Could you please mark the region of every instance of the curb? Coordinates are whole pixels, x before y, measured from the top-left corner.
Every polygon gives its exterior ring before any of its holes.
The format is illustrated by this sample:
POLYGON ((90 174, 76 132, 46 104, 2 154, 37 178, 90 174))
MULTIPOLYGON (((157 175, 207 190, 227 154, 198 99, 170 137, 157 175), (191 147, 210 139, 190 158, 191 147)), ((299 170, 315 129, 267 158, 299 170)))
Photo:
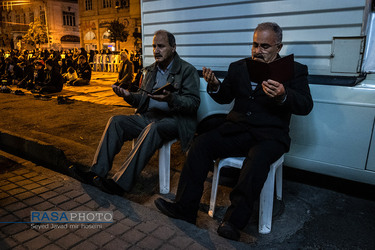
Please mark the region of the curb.
POLYGON ((0 129, 0 148, 5 151, 30 160, 47 167, 53 170, 63 174, 68 174, 67 167, 71 165, 70 161, 66 157, 63 151, 50 144, 31 138, 24 137, 6 130, 0 129))

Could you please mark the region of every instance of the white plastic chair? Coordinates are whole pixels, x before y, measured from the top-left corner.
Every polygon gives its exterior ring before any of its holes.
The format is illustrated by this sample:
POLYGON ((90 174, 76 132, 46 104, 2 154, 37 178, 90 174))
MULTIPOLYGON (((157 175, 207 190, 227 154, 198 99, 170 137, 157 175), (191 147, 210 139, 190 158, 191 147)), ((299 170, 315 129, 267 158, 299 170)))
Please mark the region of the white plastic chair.
POLYGON ((116 54, 118 55, 115 55, 114 64, 114 70, 117 74, 120 70, 119 67, 121 63, 121 59, 120 55, 116 54))
POLYGON ((99 71, 101 67, 100 60, 100 54, 95 54, 94 57, 94 61, 95 69, 93 70, 98 71, 99 71))
POLYGON ((117 73, 116 69, 116 65, 117 61, 116 62, 117 55, 112 54, 109 56, 108 67, 108 72, 115 72, 117 73))
MULTIPOLYGON (((178 140, 176 139, 170 141, 165 143, 159 150, 159 192, 162 194, 168 194, 170 190, 170 162, 171 148, 172 144, 176 142, 178 140)), ((132 148, 134 148, 134 146, 135 140, 133 140, 132 148)))
MULTIPOLYGON (((274 194, 275 178, 276 180, 276 195, 278 200, 282 200, 282 168, 284 159, 284 155, 283 155, 270 166, 270 170, 267 178, 265 182, 260 195, 259 220, 259 224, 258 229, 259 233, 264 234, 270 233, 272 224, 272 215, 274 194)), ((219 181, 220 171, 222 167, 232 167, 236 168, 241 169, 245 157, 228 157, 215 162, 215 164, 213 177, 209 211, 208 213, 211 218, 214 214, 218 185, 219 181)))
POLYGON ((164 144, 163 145, 159 150, 159 179, 160 193, 163 194, 168 194, 170 190, 170 165, 171 145, 177 141, 176 139, 173 140, 168 142, 164 144))
POLYGON ((98 61, 99 59, 98 64, 98 71, 104 71, 104 67, 106 58, 105 57, 104 58, 105 54, 98 54, 98 61))

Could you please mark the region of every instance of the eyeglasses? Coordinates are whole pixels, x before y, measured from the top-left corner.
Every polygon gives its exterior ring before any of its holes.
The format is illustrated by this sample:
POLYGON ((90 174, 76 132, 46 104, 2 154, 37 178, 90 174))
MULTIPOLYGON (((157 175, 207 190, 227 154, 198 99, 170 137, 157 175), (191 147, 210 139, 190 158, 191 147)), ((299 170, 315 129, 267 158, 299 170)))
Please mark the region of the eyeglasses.
POLYGON ((270 48, 275 46, 279 46, 281 44, 279 43, 273 45, 265 43, 260 44, 255 42, 253 42, 252 45, 253 48, 255 49, 259 47, 263 50, 266 50, 270 48))

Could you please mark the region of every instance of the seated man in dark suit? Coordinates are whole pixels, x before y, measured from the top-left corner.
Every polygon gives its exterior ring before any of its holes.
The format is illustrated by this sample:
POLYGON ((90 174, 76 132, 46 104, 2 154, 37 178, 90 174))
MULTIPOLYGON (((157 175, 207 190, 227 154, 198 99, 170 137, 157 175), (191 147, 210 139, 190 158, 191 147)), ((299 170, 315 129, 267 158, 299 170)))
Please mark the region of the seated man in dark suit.
MULTIPOLYGON (((220 236, 234 240, 239 240, 241 231, 247 224, 251 215, 254 201, 258 199, 272 163, 289 150, 290 143, 289 130, 291 114, 306 115, 313 109, 313 103, 307 79, 308 71, 305 65, 294 62, 294 74, 289 81, 279 82, 274 79, 269 79, 258 82, 253 82, 247 66, 248 59, 243 59, 232 63, 229 67, 228 73, 222 83, 217 79, 211 69, 203 68, 203 75, 208 84, 207 91, 214 100, 220 104, 231 103, 234 99, 234 106, 222 124, 211 130, 198 136, 190 149, 180 177, 175 203, 168 202, 161 198, 154 201, 158 209, 168 216, 190 222, 195 224, 201 196, 203 192, 205 179, 215 160, 220 158, 246 156, 237 183, 229 195, 231 203, 217 231, 220 236)), ((276 23, 263 23, 258 25, 254 32, 252 48, 252 60, 268 63, 280 58, 279 53, 282 47, 282 30, 276 23)))

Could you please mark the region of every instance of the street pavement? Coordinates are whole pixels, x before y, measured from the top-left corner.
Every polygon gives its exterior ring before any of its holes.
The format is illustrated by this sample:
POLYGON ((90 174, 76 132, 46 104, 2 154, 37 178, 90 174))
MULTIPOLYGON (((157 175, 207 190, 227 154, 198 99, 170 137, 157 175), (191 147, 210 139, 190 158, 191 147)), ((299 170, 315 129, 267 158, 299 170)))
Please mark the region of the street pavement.
MULTIPOLYGON (((117 106, 131 107, 121 98, 118 98, 110 86, 115 82, 117 78, 117 74, 112 72, 93 72, 91 81, 89 85, 81 86, 72 86, 64 85, 63 89, 58 95, 67 97, 72 100, 88 102, 99 104, 117 106)), ((8 86, 14 91, 19 89, 14 85, 8 86)), ((27 94, 31 94, 31 92, 24 89, 21 90, 27 94)), ((50 94, 49 96, 56 96, 56 94, 50 94)))
POLYGON ((183 221, 170 219, 157 211, 122 198, 104 193, 91 186, 83 184, 74 179, 17 157, 1 151, 0 156, 1 167, 0 184, 1 193, 0 198, 0 249, 213 249, 217 248, 228 249, 245 249, 248 245, 244 243, 227 241, 213 233, 183 221), (48 211, 112 211, 114 222, 102 224, 86 223, 75 224, 65 223, 30 223, 30 212, 35 211, 48 211))
MULTIPOLYGON (((5 147, 0 153, 0 249, 251 249, 375 249, 375 187, 284 167, 283 198, 281 202, 275 200, 272 230, 270 234, 262 235, 257 232, 258 209, 255 207, 254 215, 242 235, 241 242, 227 240, 217 235, 216 230, 228 204, 229 187, 221 187, 214 219, 207 215, 211 175, 207 178, 206 189, 199 212, 197 226, 182 221, 169 218, 160 213, 152 203, 156 198, 161 197, 173 199, 179 176, 178 172, 171 175, 171 193, 166 195, 151 194, 147 201, 140 204, 124 197, 106 194, 94 187, 82 183, 46 165, 40 165, 9 153, 5 147), (31 211, 81 211, 92 212, 99 211, 113 211, 113 223, 31 223, 31 211)), ((114 74, 94 72, 93 84, 86 89, 87 93, 78 88, 65 89, 64 95, 69 95, 72 99, 88 102, 103 100, 105 105, 124 105, 123 101, 115 97, 108 86, 108 79, 116 79, 114 74)), ((12 136, 4 137, 5 132, 0 129, 0 137, 12 140, 12 136)), ((19 150, 23 150, 21 144, 19 150)))

